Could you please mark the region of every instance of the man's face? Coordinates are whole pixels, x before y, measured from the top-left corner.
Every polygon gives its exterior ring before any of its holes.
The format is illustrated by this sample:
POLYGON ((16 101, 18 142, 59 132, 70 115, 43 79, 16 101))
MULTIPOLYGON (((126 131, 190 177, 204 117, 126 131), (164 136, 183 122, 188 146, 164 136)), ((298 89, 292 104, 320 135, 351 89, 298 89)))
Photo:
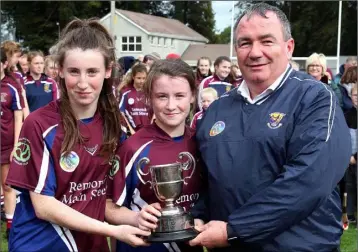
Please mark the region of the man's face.
POLYGON ((292 39, 285 41, 283 36, 282 25, 274 12, 267 11, 266 15, 268 18, 261 17, 260 15, 252 15, 249 19, 245 16, 241 19, 236 30, 236 40, 237 42, 235 46, 239 67, 246 82, 250 85, 259 85, 266 86, 270 85, 284 72, 293 53, 294 47, 294 40, 292 39))

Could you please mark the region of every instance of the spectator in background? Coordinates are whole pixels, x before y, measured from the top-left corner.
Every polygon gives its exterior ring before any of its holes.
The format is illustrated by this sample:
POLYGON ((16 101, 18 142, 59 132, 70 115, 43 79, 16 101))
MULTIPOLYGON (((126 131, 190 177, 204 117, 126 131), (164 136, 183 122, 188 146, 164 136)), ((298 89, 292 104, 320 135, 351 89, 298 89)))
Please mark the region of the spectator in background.
MULTIPOLYGON (((221 56, 216 59, 214 63, 214 67, 215 71, 213 75, 206 78, 200 83, 199 88, 199 93, 205 88, 210 87, 214 88, 217 92, 219 97, 224 94, 224 93, 229 91, 234 88, 234 84, 230 83, 229 76, 231 69, 231 59, 226 56, 221 56)), ((200 109, 202 108, 201 105, 201 100, 199 96, 198 99, 198 104, 200 109)))
POLYGON ((342 96, 342 109, 345 114, 351 109, 352 109, 353 105, 350 94, 351 94, 351 89, 355 86, 357 85, 357 68, 356 66, 352 66, 348 68, 347 68, 344 73, 341 79, 340 78, 341 83, 337 85, 340 89, 342 96))
POLYGON ((20 98, 19 98, 23 108, 23 118, 25 119, 29 114, 29 109, 27 101, 26 96, 24 85, 24 79, 21 73, 20 72, 16 72, 14 68, 18 64, 21 53, 21 49, 20 44, 13 41, 8 41, 1 42, 1 47, 5 52, 7 59, 8 63, 8 67, 7 68, 10 72, 12 77, 14 77, 12 82, 11 83, 18 91, 19 94, 21 94, 20 98))
POLYGON ((1 51, 1 124, 1 162, 0 160, 1 168, 1 184, 4 194, 4 209, 6 220, 6 235, 8 240, 16 205, 16 192, 10 187, 5 184, 6 179, 9 171, 10 163, 14 154, 19 137, 22 124, 23 115, 22 110, 24 104, 20 101, 21 89, 17 88, 13 85, 16 81, 10 72, 7 66, 8 62, 5 50, 2 46, 1 51))
POLYGON ((240 69, 238 65, 233 63, 231 67, 231 70, 229 76, 229 82, 235 86, 233 87, 237 87, 241 84, 242 80, 242 77, 240 69))
POLYGON ((197 86, 199 86, 203 79, 204 79, 212 75, 212 73, 210 69, 212 63, 210 59, 210 58, 203 56, 205 57, 200 57, 197 62, 196 75, 196 82, 197 86))
POLYGON ((342 95, 340 90, 338 86, 335 82, 330 80, 327 71, 327 63, 325 55, 321 53, 320 54, 316 53, 313 53, 307 58, 306 63, 306 72, 310 75, 317 80, 322 82, 331 87, 334 92, 336 95, 340 105, 342 108, 342 95))
POLYGON ((57 63, 54 55, 49 55, 45 57, 44 69, 44 73, 49 77, 53 79, 57 82, 59 81, 58 78, 58 65, 57 63))
POLYGON ((27 51, 22 51, 21 55, 19 59, 18 66, 19 71, 21 72, 22 76, 25 76, 28 71, 29 71, 29 67, 27 51))
POLYGON ((51 78, 44 74, 44 54, 40 51, 32 51, 28 53, 28 60, 30 65, 30 69, 25 78, 25 84, 26 96, 28 103, 30 111, 31 113, 37 109, 46 105, 52 101, 58 100, 59 95, 57 87, 57 84, 54 79, 51 78))
POLYGON ((138 61, 142 63, 144 58, 144 55, 143 54, 139 54, 137 58, 138 61))
MULTIPOLYGON (((352 155, 350 160, 350 164, 346 172, 344 180, 345 180, 345 186, 347 194, 347 211, 348 219, 350 223, 356 223, 356 218, 355 213, 357 210, 357 135, 357 110, 358 100, 357 87, 355 84, 351 89, 349 93, 353 106, 346 112, 345 117, 350 131, 351 137, 352 151, 352 155)), ((343 75, 341 80, 343 79, 344 75, 343 75)))
POLYGON ((148 106, 147 106, 143 91, 143 87, 147 77, 147 69, 145 65, 140 63, 132 67, 130 72, 119 86, 118 91, 120 99, 119 108, 126 122, 130 135, 132 135, 142 127, 151 123, 148 106))
POLYGON ((158 53, 154 52, 150 53, 152 54, 148 54, 144 56, 143 62, 146 66, 147 68, 148 73, 150 69, 154 62, 161 59, 160 55, 158 53))
POLYGON ((334 81, 336 84, 340 84, 341 82, 341 78, 343 75, 345 70, 352 66, 356 66, 357 68, 357 57, 355 56, 351 56, 347 58, 345 64, 343 64, 339 67, 339 71, 337 75, 334 77, 334 81))
POLYGON ((126 74, 131 68, 134 64, 136 60, 135 59, 133 56, 125 56, 120 58, 119 57, 118 62, 121 66, 124 71, 124 74, 126 74))
POLYGON ((169 53, 166 57, 166 59, 179 59, 182 57, 178 54, 174 53, 169 53))
POLYGON ((202 108, 202 110, 196 113, 193 118, 190 125, 191 128, 195 129, 197 128, 199 123, 204 115, 204 114, 212 102, 219 98, 218 97, 217 91, 213 88, 209 88, 211 87, 201 90, 203 91, 199 94, 201 98, 202 108))

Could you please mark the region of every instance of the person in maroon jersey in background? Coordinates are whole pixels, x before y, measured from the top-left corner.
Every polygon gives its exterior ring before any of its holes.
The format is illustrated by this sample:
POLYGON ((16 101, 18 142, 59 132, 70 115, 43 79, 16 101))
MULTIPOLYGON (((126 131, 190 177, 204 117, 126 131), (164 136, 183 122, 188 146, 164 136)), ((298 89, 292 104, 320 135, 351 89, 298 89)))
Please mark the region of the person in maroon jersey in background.
POLYGON ((229 83, 233 84, 234 87, 238 87, 241 83, 243 79, 242 78, 241 72, 238 65, 234 63, 231 66, 231 70, 229 76, 229 83))
POLYGON ((210 59, 211 58, 205 57, 200 57, 197 62, 196 75, 196 85, 199 86, 203 79, 204 79, 212 75, 212 73, 210 69, 212 63, 210 59))
POLYGON ((149 114, 149 110, 144 97, 143 88, 147 75, 147 69, 144 64, 140 63, 131 68, 128 78, 126 78, 118 88, 120 96, 120 101, 119 108, 124 118, 126 118, 127 126, 130 130, 131 134, 132 135, 142 127, 146 125, 151 123, 151 119, 149 114))
MULTIPOLYGON (((150 165, 154 165, 174 163, 178 161, 178 153, 183 152, 190 152, 197 161, 198 157, 195 136, 195 131, 184 124, 191 106, 196 101, 197 90, 194 73, 189 65, 179 59, 172 60, 160 60, 154 63, 148 75, 144 88, 144 92, 156 118, 153 124, 147 125, 142 128, 134 135, 124 142, 117 154, 121 168, 112 172, 110 176, 109 185, 112 200, 107 201, 108 216, 112 216, 110 222, 121 224, 127 224, 142 228, 144 230, 152 230, 156 227, 157 217, 161 208, 155 193, 148 185, 144 185, 140 182, 136 172, 136 166, 141 157, 149 157, 150 165)), ((194 205, 202 189, 200 165, 197 165, 192 177, 183 188, 182 196, 177 199, 176 203, 188 210, 194 205)), ((201 247, 192 248, 184 243, 157 243, 145 248, 133 248, 117 240, 116 251, 112 246, 112 251, 123 252, 140 251, 145 252, 188 251, 202 251, 201 247)), ((184 177, 188 176, 192 171, 192 166, 188 171, 184 171, 184 177)), ((148 172, 148 165, 142 168, 144 173, 148 172)))
POLYGON ((43 252, 54 251, 58 252, 69 251, 87 252, 92 251, 109 252, 106 236, 122 240, 134 246, 147 244, 139 236, 146 236, 150 233, 131 226, 117 226, 104 223, 106 202, 107 179, 111 166, 116 164, 114 156, 121 134, 120 115, 112 88, 111 70, 115 57, 115 49, 113 39, 104 26, 94 19, 84 20, 74 19, 64 29, 56 51, 59 67, 61 98, 31 113, 25 121, 7 179, 7 184, 21 191, 20 200, 16 207, 9 242, 9 251, 34 251, 43 252))
POLYGON ((23 76, 25 76, 28 71, 29 71, 29 67, 27 51, 23 51, 22 50, 21 55, 18 62, 17 67, 19 71, 22 75, 23 76))
POLYGON ((4 184, 9 171, 10 162, 12 158, 15 147, 18 141, 22 124, 23 115, 22 112, 22 106, 20 100, 21 94, 17 88, 9 82, 13 76, 8 72, 7 67, 8 63, 5 51, 2 47, 1 50, 1 169, 2 187, 4 191, 4 209, 7 225, 7 238, 11 227, 11 226, 16 204, 16 191, 4 184))
POLYGON ((20 44, 13 41, 8 40, 1 43, 1 49, 2 47, 5 51, 7 57, 8 63, 8 64, 7 68, 11 74, 14 78, 11 78, 12 83, 10 83, 18 89, 18 92, 22 94, 20 97, 20 101, 23 106, 22 105, 23 111, 23 120, 27 117, 29 113, 29 109, 26 97, 26 94, 24 86, 24 80, 22 74, 15 69, 16 65, 18 64, 21 53, 21 49, 20 44))

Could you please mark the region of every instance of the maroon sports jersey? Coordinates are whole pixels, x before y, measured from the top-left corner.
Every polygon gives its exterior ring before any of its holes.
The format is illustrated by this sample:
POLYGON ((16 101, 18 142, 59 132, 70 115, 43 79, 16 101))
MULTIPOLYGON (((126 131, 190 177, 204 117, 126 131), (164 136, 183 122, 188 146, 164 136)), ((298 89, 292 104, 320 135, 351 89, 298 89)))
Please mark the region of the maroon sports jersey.
POLYGON ((132 88, 125 89, 121 95, 121 99, 119 107, 120 111, 124 113, 126 117, 132 128, 136 131, 142 127, 151 123, 148 106, 146 106, 144 93, 141 91, 137 91, 134 87, 130 87, 132 88))
POLYGON ((7 179, 7 183, 12 186, 18 188, 22 191, 20 201, 17 205, 12 228, 11 244, 13 251, 25 251, 35 245, 44 244, 38 251, 60 251, 62 247, 78 251, 109 251, 106 237, 71 230, 40 220, 32 213, 33 207, 29 203, 28 190, 41 194, 51 196, 78 211, 97 220, 104 221, 107 181, 107 176, 110 166, 106 160, 98 155, 103 141, 103 121, 98 112, 89 122, 79 121, 80 131, 85 140, 85 145, 76 144, 68 156, 63 155, 60 151, 64 136, 64 131, 59 112, 59 100, 37 110, 29 115, 24 122, 16 152, 7 179), (27 232, 31 226, 31 235, 27 232))
POLYGON ((202 118, 204 114, 204 111, 202 110, 198 112, 194 115, 191 123, 190 126, 192 129, 196 129, 197 128, 198 120, 199 122, 202 118))
MULTIPOLYGON (((194 130, 186 127, 184 136, 175 138, 171 137, 167 134, 154 123, 153 124, 145 126, 123 143, 123 145, 119 148, 120 168, 111 173, 109 182, 113 188, 110 192, 113 192, 112 198, 115 203, 120 206, 125 206, 134 211, 140 211, 145 205, 159 202, 153 191, 148 184, 144 185, 140 182, 136 172, 136 166, 139 160, 143 157, 147 157, 151 160, 149 165, 158 165, 174 163, 179 161, 178 156, 180 152, 190 152, 197 161, 198 155, 194 130)), ((187 179, 188 184, 183 186, 182 195, 174 202, 188 210, 193 206, 198 198, 202 188, 201 173, 201 168, 197 165, 194 173, 191 179, 187 179)), ((172 247, 179 249, 174 251, 198 251, 203 249, 196 247, 192 248, 184 243, 173 243, 164 243, 160 249, 154 245, 147 248, 143 248, 143 251, 171 251, 172 247)), ((118 241, 117 244, 117 251, 136 251, 124 243, 118 241)), ((184 177, 190 176, 193 166, 188 170, 183 172, 184 177)), ((148 172, 150 166, 146 165, 142 169, 144 173, 148 172)), ((150 179, 150 175, 142 177, 145 181, 150 179)))
POLYGON ((14 85, 7 82, 8 78, 4 77, 1 81, 1 164, 9 163, 10 159, 10 154, 14 147, 14 111, 18 110, 22 110, 22 106, 20 100, 21 93, 19 91, 14 85))

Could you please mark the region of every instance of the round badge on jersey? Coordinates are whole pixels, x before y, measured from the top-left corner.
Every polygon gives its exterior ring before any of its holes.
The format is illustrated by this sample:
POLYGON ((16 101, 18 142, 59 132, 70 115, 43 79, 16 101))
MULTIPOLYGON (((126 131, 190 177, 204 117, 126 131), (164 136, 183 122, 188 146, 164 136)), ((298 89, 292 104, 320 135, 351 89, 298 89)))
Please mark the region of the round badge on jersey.
POLYGON ((128 100, 128 104, 131 105, 135 104, 134 103, 134 99, 133 98, 129 98, 128 100))
POLYGON ((210 136, 215 136, 219 134, 223 131, 224 131, 225 127, 225 123, 223 121, 219 121, 215 123, 212 127, 209 133, 210 136))
POLYGON ((64 153, 61 154, 60 163, 60 167, 61 167, 63 171, 68 172, 72 172, 76 169, 78 165, 80 160, 78 155, 76 152, 72 151, 67 155, 65 157, 64 153))

